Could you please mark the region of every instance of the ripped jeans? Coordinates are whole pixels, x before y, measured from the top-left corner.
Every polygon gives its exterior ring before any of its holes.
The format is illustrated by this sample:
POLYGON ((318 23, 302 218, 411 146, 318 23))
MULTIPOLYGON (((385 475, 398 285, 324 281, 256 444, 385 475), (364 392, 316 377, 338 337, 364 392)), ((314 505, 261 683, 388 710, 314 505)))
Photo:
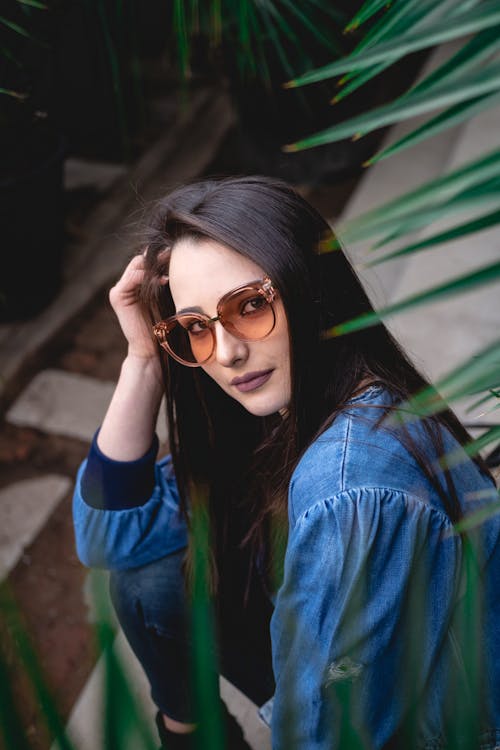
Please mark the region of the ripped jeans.
MULTIPOLYGON (((189 623, 182 569, 183 549, 142 567, 111 573, 110 584, 111 598, 121 626, 131 647, 146 673, 151 689, 152 699, 161 712, 173 719, 182 722, 194 722, 192 692, 190 682, 190 646, 189 623)), ((251 577, 246 603, 244 597, 246 576, 243 581, 237 566, 230 566, 232 574, 222 577, 215 603, 216 643, 207 642, 207 648, 215 649, 216 662, 222 675, 258 705, 265 703, 274 692, 269 625, 273 607, 257 573, 251 577)), ((218 676, 214 674, 214 688, 218 690, 218 676)))

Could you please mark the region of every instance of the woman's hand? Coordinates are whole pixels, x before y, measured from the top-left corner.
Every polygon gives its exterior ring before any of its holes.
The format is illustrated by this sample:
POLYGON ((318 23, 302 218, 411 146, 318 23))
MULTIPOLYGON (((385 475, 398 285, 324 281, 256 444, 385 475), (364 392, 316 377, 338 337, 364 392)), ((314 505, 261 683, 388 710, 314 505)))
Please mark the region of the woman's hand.
MULTIPOLYGON (((144 255, 137 255, 127 265, 121 277, 109 292, 109 299, 124 334, 128 342, 128 356, 146 359, 158 358, 158 349, 151 332, 151 325, 146 321, 139 303, 139 290, 144 278, 144 255)), ((166 283, 168 277, 160 277, 160 283, 166 283)))
MULTIPOLYGON (((160 360, 157 346, 152 336, 151 326, 145 318, 139 303, 139 290, 144 278, 144 258, 139 254, 130 261, 119 280, 110 291, 109 298, 122 330, 128 342, 128 353, 122 365, 118 382, 98 436, 98 444, 101 451, 111 459, 122 461, 134 460, 144 455, 151 445, 163 391, 160 360)), ((167 283, 167 277, 161 277, 160 283, 167 283)))

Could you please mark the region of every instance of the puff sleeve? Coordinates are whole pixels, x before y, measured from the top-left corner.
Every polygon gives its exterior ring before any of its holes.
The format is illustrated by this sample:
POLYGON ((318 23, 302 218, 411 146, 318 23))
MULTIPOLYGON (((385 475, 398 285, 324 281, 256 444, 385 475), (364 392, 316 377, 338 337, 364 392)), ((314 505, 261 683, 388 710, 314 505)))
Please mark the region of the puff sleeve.
POLYGON ((271 626, 276 687, 272 718, 273 750, 333 750, 340 747, 381 748, 398 734, 412 699, 418 699, 425 685, 426 700, 438 700, 439 676, 444 671, 442 656, 460 578, 461 540, 449 533, 452 525, 446 515, 417 498, 386 488, 364 488, 344 491, 311 506, 291 525, 286 553, 283 584, 279 590, 271 626))

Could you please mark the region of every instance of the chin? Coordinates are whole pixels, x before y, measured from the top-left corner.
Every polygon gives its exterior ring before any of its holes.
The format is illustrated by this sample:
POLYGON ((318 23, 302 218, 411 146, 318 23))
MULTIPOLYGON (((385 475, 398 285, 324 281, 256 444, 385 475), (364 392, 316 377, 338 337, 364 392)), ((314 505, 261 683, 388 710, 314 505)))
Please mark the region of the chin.
POLYGON ((253 399, 250 398, 238 399, 241 404, 248 412, 257 417, 264 417, 279 413, 288 409, 290 399, 281 395, 274 398, 266 397, 261 399, 257 398, 253 399))

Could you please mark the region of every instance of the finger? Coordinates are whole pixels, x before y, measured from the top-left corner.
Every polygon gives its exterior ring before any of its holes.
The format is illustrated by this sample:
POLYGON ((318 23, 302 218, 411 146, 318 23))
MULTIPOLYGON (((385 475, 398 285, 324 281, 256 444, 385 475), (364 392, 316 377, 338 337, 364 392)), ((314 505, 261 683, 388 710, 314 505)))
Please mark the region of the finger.
POLYGON ((134 269, 134 268, 127 267, 127 268, 115 284, 113 288, 120 294, 127 293, 132 290, 134 290, 143 282, 145 271, 139 268, 134 269))
POLYGON ((145 258, 144 254, 138 254, 133 257, 127 266, 126 269, 130 267, 134 268, 139 267, 143 268, 145 264, 145 262, 144 264, 145 258))
POLYGON ((145 270, 141 268, 128 268, 125 272, 121 278, 118 283, 120 284, 122 282, 124 286, 135 286, 139 284, 143 281, 145 274, 145 270))

